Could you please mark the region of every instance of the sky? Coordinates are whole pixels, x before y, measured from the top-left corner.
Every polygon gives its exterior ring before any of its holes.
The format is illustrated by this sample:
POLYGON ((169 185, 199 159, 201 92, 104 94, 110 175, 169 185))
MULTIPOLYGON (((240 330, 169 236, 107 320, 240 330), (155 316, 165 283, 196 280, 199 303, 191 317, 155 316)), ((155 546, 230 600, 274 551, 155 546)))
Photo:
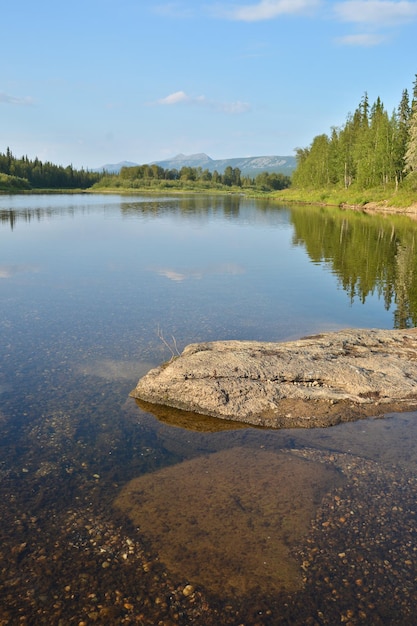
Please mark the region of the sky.
POLYGON ((140 164, 167 159, 179 154, 205 153, 214 159, 254 156, 294 155, 297 147, 307 147, 315 137, 345 123, 348 114, 354 111, 366 91, 371 103, 379 96, 389 114, 398 106, 404 89, 412 93, 417 67, 416 41, 417 29, 417 0, 102 0, 73 0, 63 3, 52 0, 5 0, 1 13, 0 64, 0 153, 9 148, 16 157, 24 155, 58 164, 90 169, 127 160, 140 164))

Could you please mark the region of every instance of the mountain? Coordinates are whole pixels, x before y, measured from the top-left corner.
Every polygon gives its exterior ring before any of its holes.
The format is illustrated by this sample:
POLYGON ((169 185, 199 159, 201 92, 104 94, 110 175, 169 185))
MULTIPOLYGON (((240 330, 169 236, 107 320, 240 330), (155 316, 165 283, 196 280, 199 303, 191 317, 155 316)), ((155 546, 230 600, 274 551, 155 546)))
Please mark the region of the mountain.
POLYGON ((189 155, 179 154, 172 158, 167 160, 159 161, 152 162, 151 164, 155 164, 166 169, 180 169, 183 167, 202 167, 202 169, 210 169, 211 172, 210 166, 216 162, 204 153, 199 153, 197 154, 189 155))
MULTIPOLYGON (((155 164, 165 169, 175 169, 179 170, 183 167, 189 167, 207 169, 211 172, 217 170, 221 175, 227 167, 239 168, 243 176, 247 176, 254 177, 260 173, 266 171, 270 173, 274 172, 289 175, 296 169, 296 158, 293 156, 268 156, 246 157, 226 159, 214 160, 204 153, 190 155, 179 154, 172 158, 161 161, 155 161, 149 164, 155 164)), ((119 172, 122 167, 131 167, 139 164, 126 161, 120 163, 105 165, 92 171, 105 171, 115 173, 119 172)))
POLYGON ((153 162, 165 169, 181 169, 181 167, 201 167, 212 172, 216 169, 221 175, 228 166, 241 169, 241 174, 253 177, 264 171, 280 173, 290 175, 296 167, 296 158, 293 156, 264 156, 235 158, 215 160, 203 153, 188 155, 180 154, 168 160, 153 162))
POLYGON ((138 165, 138 164, 133 162, 127 161, 123 161, 115 164, 107 164, 102 166, 98 168, 93 169, 92 171, 97 172, 101 172, 105 171, 109 173, 116 173, 120 172, 121 168, 124 167, 132 167, 138 165))

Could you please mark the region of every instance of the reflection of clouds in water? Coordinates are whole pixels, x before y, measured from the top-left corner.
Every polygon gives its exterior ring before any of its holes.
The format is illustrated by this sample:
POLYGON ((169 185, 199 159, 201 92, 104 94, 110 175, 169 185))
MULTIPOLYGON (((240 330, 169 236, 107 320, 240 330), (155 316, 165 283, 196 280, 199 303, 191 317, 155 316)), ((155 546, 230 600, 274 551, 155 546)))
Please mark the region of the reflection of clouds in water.
POLYGON ((171 269, 166 269, 162 268, 156 270, 155 269, 156 273, 169 279, 176 282, 180 282, 189 278, 200 279, 202 278, 202 274, 197 272, 181 273, 171 269))
POLYGON ((76 369, 77 373, 86 376, 94 376, 108 380, 129 380, 136 381, 150 370, 154 365, 150 363, 137 361, 121 361, 110 359, 101 359, 77 365, 76 369))
POLYGON ((38 272, 39 268, 35 266, 27 265, 0 265, 0 279, 5 279, 10 278, 19 273, 25 272, 34 273, 38 272))
POLYGON ((240 265, 233 263, 227 263, 223 264, 215 265, 199 270, 190 270, 180 271, 170 268, 150 268, 150 271, 153 271, 159 275, 167 278, 170 280, 177 282, 181 282, 188 279, 201 279, 208 275, 224 274, 227 275, 239 275, 245 273, 245 269, 240 265))

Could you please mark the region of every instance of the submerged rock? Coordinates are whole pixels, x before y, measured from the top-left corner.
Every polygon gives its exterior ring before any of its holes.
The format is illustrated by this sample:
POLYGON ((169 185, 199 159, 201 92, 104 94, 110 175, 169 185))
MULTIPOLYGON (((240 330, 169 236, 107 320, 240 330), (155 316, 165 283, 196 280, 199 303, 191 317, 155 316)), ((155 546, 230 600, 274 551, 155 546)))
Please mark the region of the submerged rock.
POLYGON ((351 329, 306 337, 299 340, 279 343, 268 343, 252 341, 223 341, 188 345, 180 356, 148 372, 138 383, 131 396, 149 403, 167 406, 214 417, 274 428, 307 427, 321 427, 394 411, 416 410, 417 406, 417 329, 400 330, 351 329))
POLYGON ((184 595, 192 595, 188 587, 198 584, 217 594, 234 597, 251 593, 258 587, 273 593, 281 590, 296 591, 302 587, 302 571, 293 551, 307 536, 324 495, 345 483, 345 479, 339 471, 320 462, 307 460, 284 451, 276 452, 248 447, 236 447, 193 459, 135 478, 124 486, 114 504, 126 514, 158 553, 159 558, 169 571, 190 582, 183 590, 184 595))

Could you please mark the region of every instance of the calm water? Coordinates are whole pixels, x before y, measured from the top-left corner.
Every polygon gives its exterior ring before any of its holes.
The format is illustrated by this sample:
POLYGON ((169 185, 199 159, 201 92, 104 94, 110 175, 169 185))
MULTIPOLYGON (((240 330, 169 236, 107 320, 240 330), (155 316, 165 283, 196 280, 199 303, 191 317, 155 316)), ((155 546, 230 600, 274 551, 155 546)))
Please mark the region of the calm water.
POLYGON ((285 340, 320 331, 351 327, 403 328, 417 325, 417 224, 404 217, 377 217, 313 207, 288 207, 236 197, 41 196, 0 196, 0 508, 0 625, 13 624, 295 624, 416 624, 417 580, 417 483, 417 414, 392 415, 322 430, 264 431, 207 419, 193 420, 179 412, 146 413, 128 395, 140 376, 172 355, 160 334, 174 351, 192 342, 226 339, 285 340))

